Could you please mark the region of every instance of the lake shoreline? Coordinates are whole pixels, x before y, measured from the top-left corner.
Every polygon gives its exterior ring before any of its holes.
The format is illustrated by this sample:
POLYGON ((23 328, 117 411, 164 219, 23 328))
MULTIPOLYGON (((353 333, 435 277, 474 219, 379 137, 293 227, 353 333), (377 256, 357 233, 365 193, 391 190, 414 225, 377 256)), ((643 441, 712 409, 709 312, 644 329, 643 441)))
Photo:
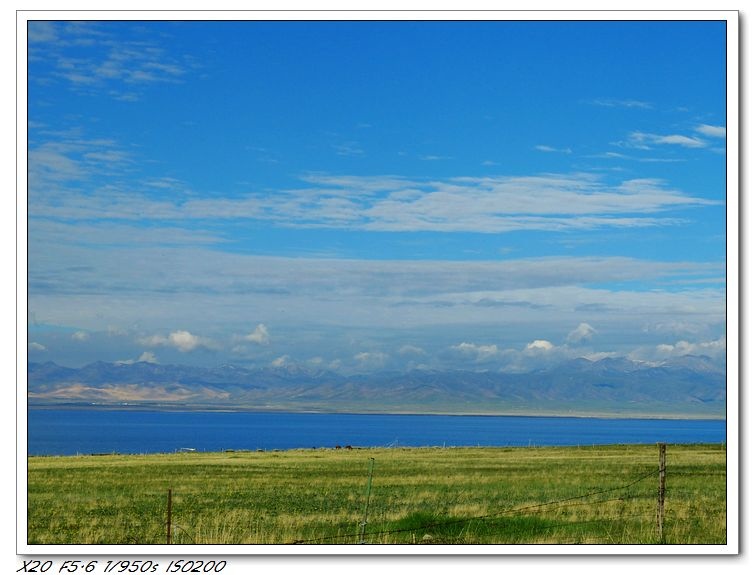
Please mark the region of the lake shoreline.
POLYGON ((102 411, 127 411, 201 413, 277 413, 339 415, 397 415, 428 416, 491 417, 533 417, 556 418, 669 420, 703 420, 726 421, 726 415, 674 413, 654 413, 642 412, 634 413, 586 410, 577 412, 524 410, 516 411, 431 411, 388 409, 384 410, 334 409, 299 408, 282 406, 248 407, 199 405, 179 405, 146 403, 102 404, 70 403, 45 403, 43 404, 28 404, 26 408, 39 410, 50 409, 60 409, 102 411))
MULTIPOLYGON (((513 450, 523 450, 578 451, 588 449, 601 449, 608 450, 624 447, 628 449, 636 449, 656 447, 658 443, 638 443, 618 442, 616 443, 604 443, 569 445, 402 445, 393 447, 379 446, 363 446, 357 445, 346 448, 340 447, 305 447, 258 449, 228 449, 213 451, 203 451, 187 449, 178 449, 173 451, 138 453, 114 452, 104 453, 48 454, 27 454, 27 459, 35 458, 74 458, 109 457, 128 458, 135 457, 140 458, 156 456, 188 456, 209 457, 214 456, 266 454, 278 453, 291 454, 298 452, 305 454, 309 453, 330 452, 366 452, 377 453, 394 450, 422 452, 450 450, 459 451, 471 450, 476 451, 496 451, 509 452, 513 450)), ((715 442, 706 441, 697 443, 669 443, 666 445, 677 446, 707 448, 726 448, 727 442, 715 442)))

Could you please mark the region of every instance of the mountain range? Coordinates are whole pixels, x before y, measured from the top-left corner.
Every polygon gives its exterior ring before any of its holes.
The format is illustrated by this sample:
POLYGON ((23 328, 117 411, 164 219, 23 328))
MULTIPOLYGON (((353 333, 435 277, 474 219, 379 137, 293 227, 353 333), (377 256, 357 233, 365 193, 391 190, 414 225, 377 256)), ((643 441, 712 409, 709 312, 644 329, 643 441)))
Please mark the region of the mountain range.
POLYGON ((726 410, 726 369, 708 357, 688 355, 653 364, 622 358, 606 358, 596 361, 581 358, 526 373, 510 373, 495 371, 434 371, 382 372, 347 376, 328 371, 307 369, 298 366, 251 368, 229 365, 214 367, 157 364, 144 362, 124 363, 95 362, 79 368, 64 367, 52 362, 28 364, 28 399, 30 405, 88 405, 161 409, 204 409, 408 413, 468 413, 491 414, 636 415, 694 417, 724 417, 726 410))

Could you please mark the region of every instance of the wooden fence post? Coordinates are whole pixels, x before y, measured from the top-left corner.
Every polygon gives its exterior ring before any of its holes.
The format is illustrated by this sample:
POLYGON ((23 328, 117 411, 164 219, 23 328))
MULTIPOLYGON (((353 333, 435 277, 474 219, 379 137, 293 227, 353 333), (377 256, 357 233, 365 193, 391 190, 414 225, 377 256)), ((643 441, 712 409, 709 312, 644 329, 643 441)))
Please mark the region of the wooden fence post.
POLYGON ((370 498, 372 479, 375 459, 370 457, 370 462, 368 480, 367 487, 364 510, 364 516, 363 520, 360 525, 360 529, 359 544, 365 544, 364 538, 368 515, 369 502, 370 498))
POLYGON ((665 494, 666 457, 666 443, 658 443, 659 449, 659 485, 658 492, 657 515, 657 522, 658 534, 660 543, 664 543, 664 516, 665 494))
POLYGON ((169 545, 171 544, 172 516, 172 491, 173 490, 169 489, 167 499, 167 532, 166 536, 167 544, 169 545))

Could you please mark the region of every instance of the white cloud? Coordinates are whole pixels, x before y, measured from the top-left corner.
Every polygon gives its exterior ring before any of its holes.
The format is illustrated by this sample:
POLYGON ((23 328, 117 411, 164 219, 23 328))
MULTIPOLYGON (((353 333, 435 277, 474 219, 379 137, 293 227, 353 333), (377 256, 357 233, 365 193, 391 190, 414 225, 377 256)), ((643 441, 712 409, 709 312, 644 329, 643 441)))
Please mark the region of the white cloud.
POLYGON ((597 332, 592 326, 587 323, 582 322, 573 330, 567 335, 566 341, 571 344, 580 343, 591 340, 592 338, 597 332))
POLYGON ((482 362, 493 358, 499 354, 499 350, 497 344, 483 345, 478 345, 473 343, 463 342, 451 348, 464 355, 474 357, 475 361, 482 362))
POLYGON ((193 334, 185 330, 178 330, 170 333, 167 337, 162 335, 156 335, 140 338, 139 343, 149 346, 163 346, 172 347, 181 352, 188 352, 200 347, 212 347, 212 341, 193 334))
POLYGON ((704 135, 709 137, 724 138, 726 137, 726 128, 723 126, 717 126, 704 124, 700 124, 694 129, 698 132, 704 135))
POLYGON ((157 364, 159 363, 154 353, 152 352, 146 351, 141 354, 137 360, 132 360, 134 359, 116 361, 115 364, 127 365, 131 365, 138 362, 157 364))
POLYGON ((284 355, 275 359, 271 362, 271 366, 277 368, 284 367, 289 364, 290 359, 288 355, 284 355))
POLYGON ((623 144, 633 147, 643 149, 649 149, 654 145, 676 145, 688 148, 700 148, 708 146, 707 142, 696 137, 677 134, 663 135, 636 131, 629 135, 629 140, 623 144))
POLYGON ((538 339, 531 342, 526 345, 525 351, 532 352, 548 352, 554 349, 554 345, 547 340, 538 339))
POLYGON ((687 355, 703 355, 718 360, 725 358, 726 348, 726 337, 724 335, 715 340, 703 340, 699 341, 679 340, 674 343, 664 343, 652 346, 648 345, 637 347, 627 354, 629 358, 640 361, 645 361, 656 362, 687 355))
POLYGON ((154 353, 152 352, 146 351, 142 353, 138 359, 139 362, 154 363, 158 363, 157 359, 154 353))
POLYGON ((680 145, 680 146, 697 148, 707 146, 706 142, 698 138, 681 135, 668 135, 664 136, 661 136, 657 138, 656 142, 661 144, 680 145))
POLYGON ((39 351, 46 351, 47 349, 45 346, 37 342, 30 342, 28 346, 30 350, 39 351))
POLYGON ((81 331, 75 331, 77 332, 73 333, 71 337, 76 341, 85 341, 89 339, 89 335, 87 332, 81 331))
POLYGON ((261 345, 267 345, 270 340, 269 333, 267 327, 263 324, 258 324, 253 332, 246 335, 243 339, 246 341, 252 342, 261 345))
POLYGON ((610 358, 619 357, 619 354, 616 352, 591 352, 581 356, 593 362, 598 361, 603 359, 610 358))
POLYGON ((169 343, 180 351, 185 352, 190 351, 201 345, 200 337, 194 335, 187 331, 183 330, 179 330, 171 333, 168 337, 169 343))
POLYGON ((502 370, 506 372, 525 372, 553 365, 565 360, 576 356, 576 352, 565 346, 556 346, 549 341, 544 339, 536 339, 526 344, 522 349, 506 349, 501 353, 505 360, 502 370))
POLYGON ((716 357, 722 355, 726 350, 726 337, 722 335, 719 339, 711 341, 695 342, 691 342, 684 340, 680 340, 673 344, 661 344, 655 347, 657 354, 662 357, 675 357, 687 355, 706 355, 716 357))

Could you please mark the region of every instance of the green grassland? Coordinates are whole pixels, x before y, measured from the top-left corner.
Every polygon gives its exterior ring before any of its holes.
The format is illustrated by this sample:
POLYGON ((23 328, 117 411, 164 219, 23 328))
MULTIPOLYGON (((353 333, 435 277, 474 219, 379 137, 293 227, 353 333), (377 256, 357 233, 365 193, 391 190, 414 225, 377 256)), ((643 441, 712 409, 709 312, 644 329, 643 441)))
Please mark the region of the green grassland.
MULTIPOLYGON (((192 453, 28 458, 28 544, 165 544, 167 537, 167 493, 172 490, 171 538, 173 544, 277 544, 300 543, 339 545, 358 543, 364 514, 371 457, 374 464, 363 542, 375 544, 660 544, 656 522, 658 491, 658 447, 634 445, 545 448, 428 448, 322 449, 261 452, 192 453)), ((664 540, 667 544, 726 544, 726 446, 718 445, 668 445, 667 452, 664 540)))

